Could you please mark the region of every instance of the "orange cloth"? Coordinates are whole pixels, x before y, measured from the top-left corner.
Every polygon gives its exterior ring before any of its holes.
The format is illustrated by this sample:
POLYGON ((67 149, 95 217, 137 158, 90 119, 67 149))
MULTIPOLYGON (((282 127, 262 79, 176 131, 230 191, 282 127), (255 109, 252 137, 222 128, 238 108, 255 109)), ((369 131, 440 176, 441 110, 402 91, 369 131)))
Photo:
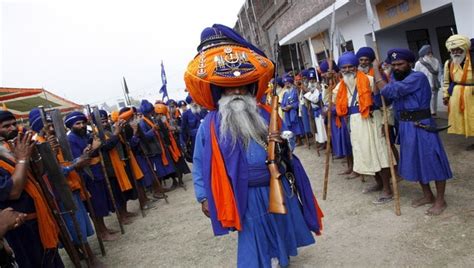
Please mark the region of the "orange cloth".
POLYGON ((232 187, 226 171, 224 161, 220 151, 215 131, 214 122, 211 122, 211 142, 212 146, 211 169, 211 188, 215 202, 217 218, 221 223, 223 227, 230 228, 234 228, 241 232, 241 221, 238 212, 237 206, 232 187))
MULTIPOLYGON (((470 53, 466 53, 466 57, 463 68, 463 72, 462 77, 460 83, 460 89, 461 91, 459 101, 459 110, 462 114, 463 113, 465 108, 465 101, 464 92, 465 88, 464 84, 466 83, 467 78, 468 70, 471 65, 471 62, 470 53)), ((454 81, 454 64, 455 63, 451 62, 450 69, 450 73, 451 81, 454 81)))
POLYGON ((111 119, 113 122, 117 122, 119 118, 119 112, 117 111, 112 111, 110 115, 111 115, 111 119))
MULTIPOLYGON (((129 179, 125 169, 125 162, 121 159, 117 149, 114 148, 108 152, 114 170, 115 176, 117 179, 117 181, 122 192, 132 189, 132 186, 129 179)), ((105 139, 109 139, 108 135, 105 139)))
MULTIPOLYGON (((171 143, 168 147, 171 155, 173 158, 175 162, 177 162, 181 156, 181 153, 179 148, 171 131, 169 131, 169 135, 171 143)), ((168 129, 170 129, 169 123, 167 122, 165 123, 168 129)))
POLYGON ((155 135, 159 141, 162 152, 161 156, 163 165, 167 166, 169 163, 168 158, 167 160, 165 149, 160 135, 154 128, 155 124, 149 119, 145 116, 143 118, 146 124, 147 123, 154 131, 155 135))
MULTIPOLYGON (((356 88, 358 96, 358 100, 359 108, 360 113, 363 118, 367 118, 370 112, 370 108, 372 105, 372 98, 369 79, 363 72, 357 70, 356 79, 356 88)), ((348 90, 343 80, 342 79, 339 85, 339 90, 336 97, 336 110, 338 117, 336 117, 336 126, 341 127, 340 117, 346 116, 348 112, 349 100, 348 101, 347 90, 348 90)))
POLYGON ((213 99, 211 89, 211 84, 222 87, 231 87, 247 85, 254 83, 258 83, 258 90, 256 96, 257 100, 260 100, 268 86, 268 83, 273 76, 274 70, 274 64, 268 59, 259 55, 247 48, 234 45, 225 45, 208 49, 198 55, 190 62, 184 75, 185 84, 193 100, 193 101, 209 110, 216 110, 216 104, 213 99), (224 50, 230 48, 233 53, 245 54, 250 62, 255 68, 254 70, 235 77, 224 77, 214 72, 218 63, 214 59, 217 57, 227 57, 224 50))
MULTIPOLYGON (((144 175, 138 163, 134 154, 128 145, 126 148, 130 159, 131 169, 134 175, 134 177, 137 181, 142 179, 144 176, 144 175)), ((123 143, 125 143, 125 142, 122 137, 123 136, 119 136, 120 141, 123 143)))
MULTIPOLYGON (((45 249, 52 249, 57 247, 59 240, 58 236, 59 232, 59 227, 55 221, 51 211, 48 206, 40 187, 30 173, 28 172, 27 176, 27 180, 24 189, 25 192, 33 199, 37 216, 39 233, 42 244, 45 249)), ((8 163, 0 159, 0 167, 4 168, 8 172, 13 175, 15 167, 8 163)))

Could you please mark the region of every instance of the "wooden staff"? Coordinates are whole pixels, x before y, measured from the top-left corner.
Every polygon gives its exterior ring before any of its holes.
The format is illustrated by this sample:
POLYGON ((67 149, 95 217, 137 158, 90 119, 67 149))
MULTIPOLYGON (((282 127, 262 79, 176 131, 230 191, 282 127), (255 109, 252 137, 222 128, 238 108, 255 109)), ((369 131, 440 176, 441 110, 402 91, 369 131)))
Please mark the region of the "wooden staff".
MULTIPOLYGON (((395 198, 394 207, 395 205, 395 213, 398 217, 401 215, 400 202, 399 191, 397 179, 394 166, 393 152, 392 151, 391 144, 389 136, 388 119, 387 110, 384 97, 381 95, 384 129, 387 150, 389 157, 389 163, 391 176, 391 180, 393 188, 393 194, 395 198)), ((375 51, 377 60, 380 61, 379 51, 375 34, 374 25, 375 21, 372 9, 370 0, 366 0, 366 6, 369 24, 371 24, 371 28, 372 40, 374 44, 375 51)))

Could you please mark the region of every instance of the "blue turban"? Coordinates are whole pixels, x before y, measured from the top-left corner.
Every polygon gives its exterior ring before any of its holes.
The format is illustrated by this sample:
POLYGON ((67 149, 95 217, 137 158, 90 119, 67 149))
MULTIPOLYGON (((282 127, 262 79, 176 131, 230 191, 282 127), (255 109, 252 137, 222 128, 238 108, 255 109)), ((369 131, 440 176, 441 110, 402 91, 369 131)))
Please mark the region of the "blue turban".
POLYGON ((164 103, 168 106, 172 104, 173 102, 176 106, 176 101, 172 99, 168 99, 166 103, 164 103))
POLYGON ((266 57, 263 51, 262 51, 246 40, 236 32, 232 29, 226 26, 219 24, 215 24, 211 26, 213 27, 208 27, 203 30, 201 34, 201 42, 197 49, 199 53, 205 48, 207 48, 223 44, 238 44, 242 45, 263 56, 266 57))
POLYGON ((193 101, 192 97, 189 95, 188 95, 185 100, 187 102, 185 103, 191 104, 193 101))
POLYGON ((144 99, 145 100, 142 100, 139 108, 140 112, 145 115, 150 113, 154 111, 154 106, 148 101, 144 99))
MULTIPOLYGON (((328 72, 329 68, 328 61, 325 59, 319 63, 319 68, 322 74, 328 72)), ((333 69, 336 73, 339 72, 339 69, 334 60, 332 62, 333 69)))
POLYGON ((317 75, 316 72, 317 71, 313 68, 309 68, 307 72, 308 73, 307 76, 308 79, 315 79, 317 75))
POLYGON ((0 110, 0 122, 3 122, 9 120, 16 119, 15 117, 10 111, 6 110, 0 110))
POLYGON ((375 54, 374 50, 370 47, 362 47, 357 51, 356 55, 357 59, 360 59, 362 57, 366 57, 370 59, 370 61, 373 61, 375 58, 375 54))
POLYGON ((289 83, 293 84, 294 80, 291 76, 284 76, 282 80, 283 83, 286 84, 284 83, 289 83))
POLYGON ((418 52, 419 57, 424 57, 426 55, 430 52, 432 52, 431 46, 429 45, 423 45, 418 52))
POLYGON ((338 62, 338 67, 341 68, 343 67, 341 66, 350 65, 357 67, 359 62, 358 63, 358 59, 356 56, 353 52, 345 52, 339 57, 338 62))
POLYGON ((309 70, 305 69, 300 72, 300 73, 302 77, 309 78, 309 70))
POLYGON ((184 100, 179 100, 178 103, 178 107, 182 107, 187 105, 187 102, 184 100))
POLYGON ((414 62, 415 60, 415 56, 413 52, 408 49, 402 48, 394 48, 396 49, 391 49, 387 52, 387 56, 389 59, 389 61, 390 65, 393 61, 398 60, 405 60, 409 62, 414 62))
POLYGON ((40 110, 37 108, 35 108, 31 110, 29 114, 29 124, 31 129, 36 132, 39 133, 44 126, 43 123, 41 116, 40 110))
POLYGON ((64 122, 67 128, 71 129, 74 124, 79 121, 82 121, 87 122, 87 118, 84 113, 78 111, 74 111, 74 112, 69 113, 65 118, 64 122))
POLYGON ((99 110, 99 114, 101 118, 107 118, 108 116, 108 115, 107 111, 103 110, 99 110))
POLYGON ((279 85, 281 87, 285 86, 284 85, 282 77, 277 77, 276 80, 277 85, 279 85))

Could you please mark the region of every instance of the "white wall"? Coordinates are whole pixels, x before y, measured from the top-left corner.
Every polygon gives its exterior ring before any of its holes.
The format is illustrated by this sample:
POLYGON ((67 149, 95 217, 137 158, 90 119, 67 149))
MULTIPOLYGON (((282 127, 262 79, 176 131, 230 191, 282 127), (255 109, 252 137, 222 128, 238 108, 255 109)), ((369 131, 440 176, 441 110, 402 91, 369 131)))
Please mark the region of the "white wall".
POLYGON ((457 29, 459 34, 467 35, 470 39, 474 37, 474 1, 470 0, 454 0, 452 5, 454 11, 457 29))
POLYGON ((352 15, 344 20, 338 23, 340 30, 346 41, 352 40, 355 52, 361 47, 367 46, 367 43, 365 39, 365 35, 371 33, 371 28, 368 22, 366 13, 365 9, 357 13, 352 15))

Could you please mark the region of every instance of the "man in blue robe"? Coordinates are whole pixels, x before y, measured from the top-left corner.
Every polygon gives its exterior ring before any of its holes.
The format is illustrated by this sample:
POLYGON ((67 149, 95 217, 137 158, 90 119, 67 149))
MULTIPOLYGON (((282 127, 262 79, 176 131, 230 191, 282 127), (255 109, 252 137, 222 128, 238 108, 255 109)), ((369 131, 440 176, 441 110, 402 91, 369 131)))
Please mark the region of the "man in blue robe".
POLYGON ((189 103, 190 108, 184 112, 182 116, 181 129, 180 142, 182 147, 185 151, 186 159, 190 162, 192 162, 192 157, 194 153, 195 139, 196 139, 197 131, 207 113, 207 111, 203 109, 197 104, 193 102, 191 96, 186 97, 186 102, 189 103))
POLYGON ((100 141, 88 133, 87 132, 87 118, 82 112, 74 111, 67 115, 64 122, 67 128, 71 130, 67 137, 70 145, 73 157, 76 159, 83 157, 92 157, 91 164, 89 168, 92 173, 81 171, 82 178, 85 178, 86 187, 91 195, 91 202, 97 219, 98 227, 97 233, 101 236, 104 241, 112 241, 118 239, 118 231, 107 228, 104 221, 104 217, 108 216, 110 212, 114 212, 114 210, 110 195, 108 193, 107 187, 98 152, 101 145, 100 141))
MULTIPOLYGON (((198 129, 193 160, 193 177, 196 197, 204 214, 210 218, 215 235, 224 235, 231 231, 238 231, 237 267, 271 267, 272 259, 283 267, 288 266, 290 256, 296 256, 298 247, 309 245, 315 242, 311 232, 320 233, 322 215, 311 189, 311 185, 299 160, 293 155, 288 162, 296 177, 296 192, 292 195, 289 181, 283 176, 282 181, 286 206, 288 210, 287 214, 268 213, 270 173, 266 164, 269 107, 256 102, 262 97, 273 74, 273 65, 263 52, 246 41, 231 29, 222 25, 215 24, 210 28, 206 28, 201 35, 201 45, 197 48, 201 54, 190 63, 185 74, 186 85, 193 99, 210 111, 198 129), (204 57, 215 58, 227 61, 237 58, 239 65, 222 64, 218 61, 210 60, 206 63, 213 72, 205 75, 197 63, 204 57)), ((275 134, 270 139, 281 142, 279 135, 275 134)), ((281 172, 285 174, 283 166, 281 172)))
POLYGON ((392 102, 399 124, 400 161, 398 167, 399 176, 409 181, 419 182, 423 191, 423 197, 412 202, 412 207, 418 207, 427 204, 434 204, 426 211, 426 215, 440 215, 447 206, 444 196, 446 180, 452 177, 451 169, 434 121, 430 111, 431 89, 428 79, 423 73, 411 70, 411 65, 414 61, 416 56, 408 49, 392 49, 387 52, 391 64, 393 73, 390 83, 386 83, 379 70, 379 61, 374 61, 375 80, 377 88, 376 94, 382 94, 387 100, 392 102), (435 181, 437 192, 436 198, 430 188, 430 181, 435 181))
POLYGON ((282 80, 287 90, 284 94, 281 103, 281 108, 284 113, 284 123, 287 129, 293 132, 296 137, 297 146, 303 145, 301 139, 304 134, 304 127, 300 117, 299 116, 299 93, 297 88, 295 87, 293 78, 290 76, 285 76, 282 80))

